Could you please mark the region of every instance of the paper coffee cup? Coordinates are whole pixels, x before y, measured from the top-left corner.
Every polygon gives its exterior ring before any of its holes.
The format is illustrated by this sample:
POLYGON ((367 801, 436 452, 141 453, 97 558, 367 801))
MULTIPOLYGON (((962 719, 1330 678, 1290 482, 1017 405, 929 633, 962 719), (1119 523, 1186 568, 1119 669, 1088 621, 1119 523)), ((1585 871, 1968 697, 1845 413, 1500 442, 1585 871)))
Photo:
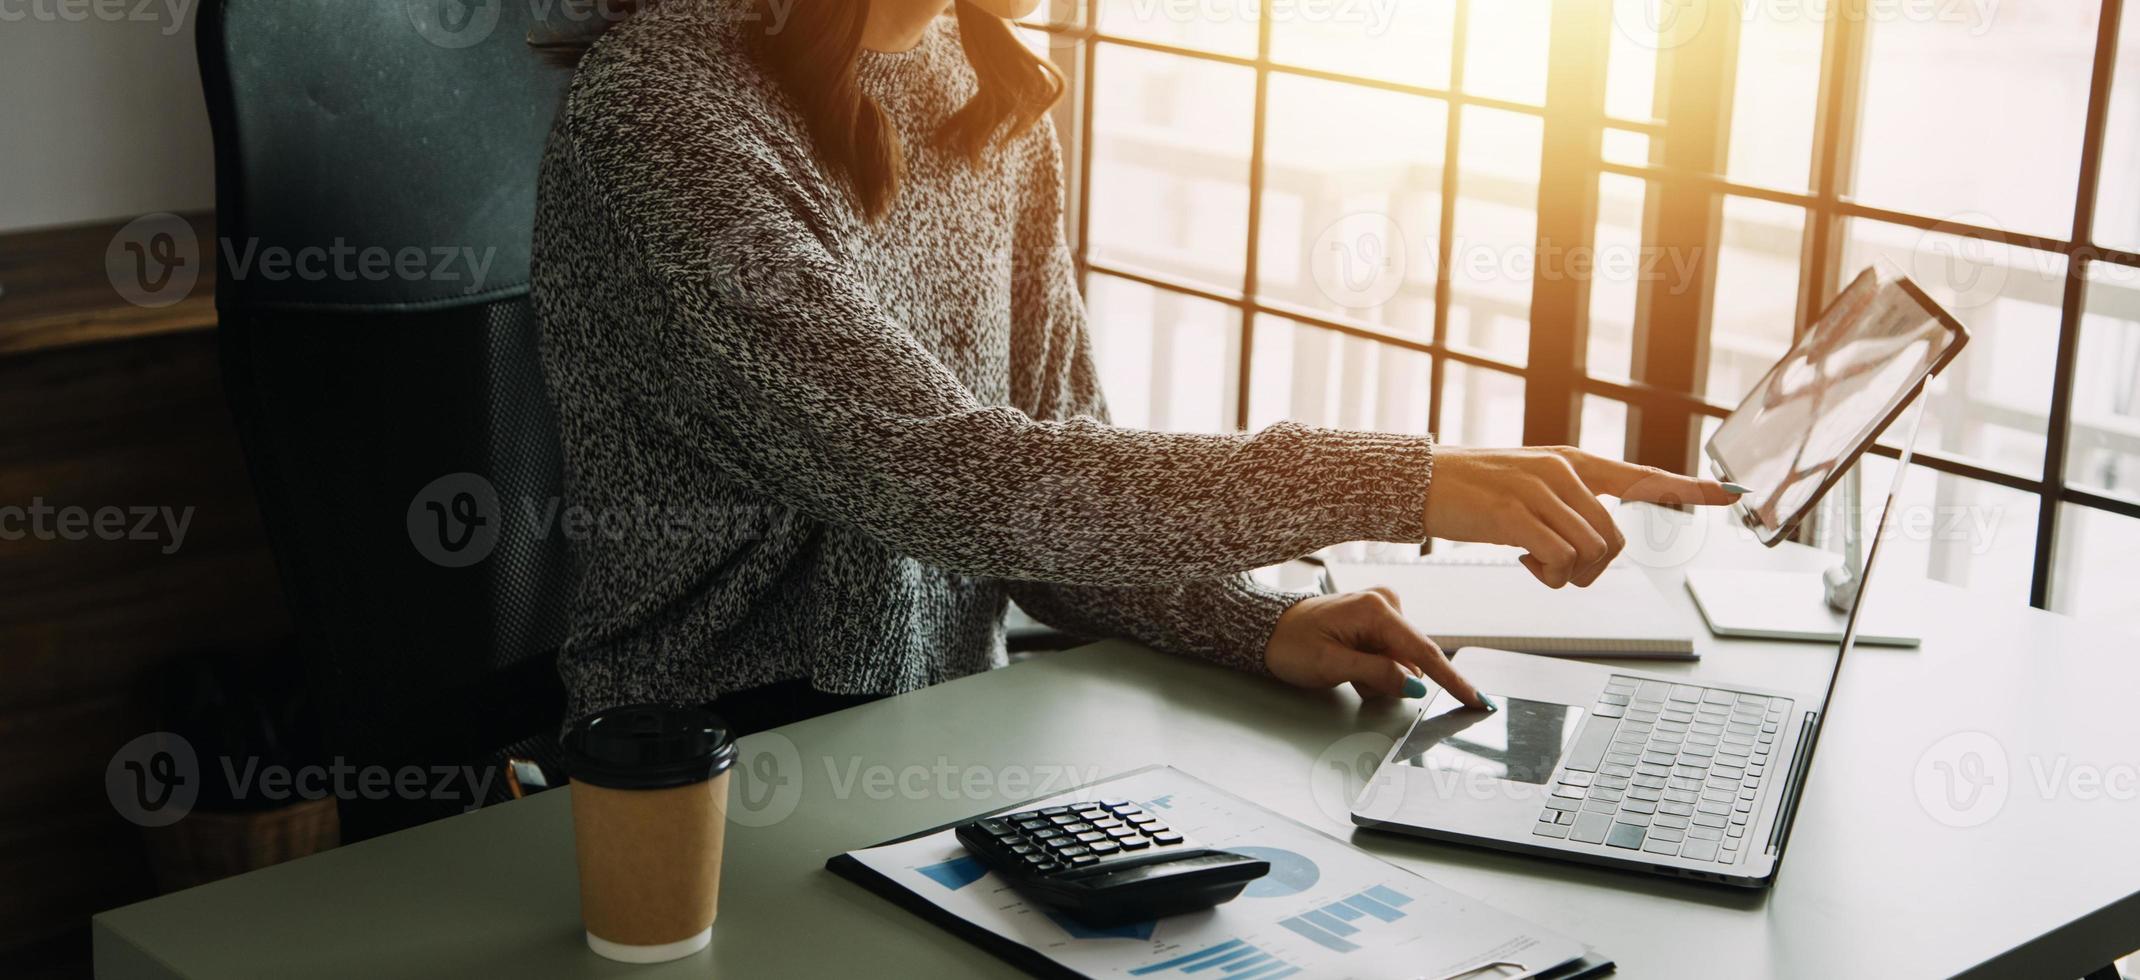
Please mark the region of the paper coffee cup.
POLYGON ((565 766, 572 779, 570 789, 579 872, 583 922, 589 948, 608 959, 653 964, 686 956, 708 947, 717 910, 729 772, 737 753, 729 728, 709 709, 699 706, 648 704, 616 708, 580 719, 568 727, 563 742, 565 766))

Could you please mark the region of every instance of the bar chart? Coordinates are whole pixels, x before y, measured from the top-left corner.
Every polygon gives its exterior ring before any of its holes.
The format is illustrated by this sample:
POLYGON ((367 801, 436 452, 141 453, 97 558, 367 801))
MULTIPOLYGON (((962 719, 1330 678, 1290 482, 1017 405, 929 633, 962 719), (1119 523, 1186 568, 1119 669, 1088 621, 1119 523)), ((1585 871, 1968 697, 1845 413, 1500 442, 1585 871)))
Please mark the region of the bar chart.
POLYGON ((1348 953, 1361 947, 1348 938, 1376 925, 1396 922, 1406 915, 1401 909, 1412 901, 1410 897, 1388 886, 1377 885, 1320 907, 1280 921, 1281 926, 1332 951, 1348 953))

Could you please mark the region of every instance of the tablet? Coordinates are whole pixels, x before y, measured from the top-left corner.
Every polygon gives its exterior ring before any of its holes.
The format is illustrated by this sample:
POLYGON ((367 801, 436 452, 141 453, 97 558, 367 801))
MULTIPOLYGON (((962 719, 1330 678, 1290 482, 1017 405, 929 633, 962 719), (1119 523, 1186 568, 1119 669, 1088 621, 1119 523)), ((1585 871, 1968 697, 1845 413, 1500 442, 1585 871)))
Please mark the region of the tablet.
POLYGON ((1926 380, 1940 372, 1968 341, 1965 328, 1906 277, 1884 263, 1864 270, 1843 290, 1784 359, 1771 368, 1705 446, 1720 478, 1750 488, 1733 508, 1769 547, 1786 538, 1905 406, 1926 380))

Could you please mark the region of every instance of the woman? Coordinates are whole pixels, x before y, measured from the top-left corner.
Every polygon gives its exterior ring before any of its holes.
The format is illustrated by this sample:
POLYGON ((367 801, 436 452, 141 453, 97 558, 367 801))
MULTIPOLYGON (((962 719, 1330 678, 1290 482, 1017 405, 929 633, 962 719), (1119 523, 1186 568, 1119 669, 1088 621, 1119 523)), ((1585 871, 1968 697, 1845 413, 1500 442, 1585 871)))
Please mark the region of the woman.
POLYGON ((592 539, 562 668, 578 712, 634 701, 716 699, 745 730, 957 677, 1001 663, 1007 598, 1056 628, 1091 637, 1121 637, 1315 689, 1350 681, 1363 695, 1422 697, 1431 681, 1474 704, 1479 696, 1382 591, 1322 597, 1266 590, 1242 574, 1340 541, 1442 538, 1515 544, 1545 585, 1589 584, 1623 545, 1599 495, 1718 504, 1733 499, 1720 485, 1592 457, 1571 449, 1462 450, 1419 437, 1277 425, 1256 433, 1215 435, 1144 432, 1108 425, 1061 221, 1061 153, 1046 111, 1063 90, 1059 75, 1021 46, 1005 19, 1029 12, 1033 0, 661 0, 627 15, 584 53, 543 165, 535 253, 535 295, 575 502, 598 515, 662 513, 680 521, 604 520, 627 531, 592 539))

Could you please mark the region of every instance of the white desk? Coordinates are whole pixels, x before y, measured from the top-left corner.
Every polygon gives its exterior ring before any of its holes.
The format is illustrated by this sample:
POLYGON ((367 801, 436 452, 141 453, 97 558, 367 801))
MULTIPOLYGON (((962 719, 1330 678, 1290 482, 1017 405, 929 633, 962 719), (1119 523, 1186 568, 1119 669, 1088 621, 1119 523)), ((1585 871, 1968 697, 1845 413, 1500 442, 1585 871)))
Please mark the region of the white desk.
MULTIPOLYGON (((93 923, 98 976, 108 978, 274 976, 758 977, 855 975, 957 977, 1005 973, 1002 963, 821 869, 828 855, 1034 795, 1001 782, 1020 772, 1098 777, 1162 761, 1322 828, 1446 885, 1592 942, 1634 977, 2080 976, 2140 946, 2140 652, 2132 638, 2093 631, 2063 617, 1993 603, 1884 570, 1875 576, 1871 602, 1906 603, 1923 618, 1921 650, 1860 649, 1846 672, 1781 878, 1772 892, 1744 892, 1352 830, 1339 800, 1315 798, 1314 775, 1402 732, 1410 711, 1400 703, 1362 704, 1346 690, 1310 694, 1114 642, 1063 653, 746 739, 744 767, 775 761, 791 796, 737 797, 734 826, 712 950, 662 967, 629 968, 593 957, 580 942, 568 809, 562 792, 532 798, 102 914, 93 923), (1944 783, 1917 780, 1937 762, 1989 747, 2003 753, 2006 778, 1957 819, 1940 803, 1944 783), (2069 779, 2042 792, 2038 771, 2069 779)), ((1700 664, 1639 666, 1721 679, 1751 676, 1818 684, 1831 654, 1816 645, 1709 640, 1700 664)), ((1723 565, 1820 564, 1819 555, 1794 549, 1768 553, 1739 533, 1712 526, 1698 560, 1723 565)), ((1650 569, 1694 621, 1675 565, 1650 569)))

